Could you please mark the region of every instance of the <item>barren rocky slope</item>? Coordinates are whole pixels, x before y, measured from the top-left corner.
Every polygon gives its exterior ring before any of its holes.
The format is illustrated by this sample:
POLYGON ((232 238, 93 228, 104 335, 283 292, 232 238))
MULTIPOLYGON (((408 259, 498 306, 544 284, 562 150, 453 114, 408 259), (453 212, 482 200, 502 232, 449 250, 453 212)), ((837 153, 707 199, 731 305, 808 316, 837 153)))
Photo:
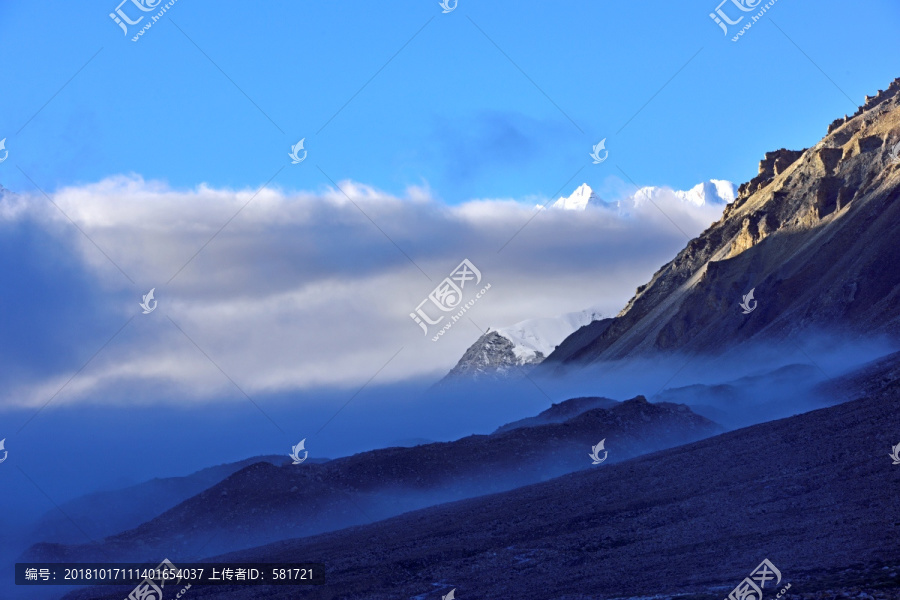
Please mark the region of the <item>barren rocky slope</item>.
MULTIPOLYGON (((455 588, 457 598, 528 598, 536 600, 591 600, 602 598, 685 596, 721 600, 766 557, 775 564, 791 587, 786 599, 805 598, 876 597, 900 598, 900 504, 896 500, 900 469, 888 456, 891 446, 900 442, 900 382, 874 382, 868 397, 782 420, 762 424, 616 464, 607 464, 501 494, 440 505, 361 527, 275 544, 235 554, 230 559, 263 562, 319 561, 328 567, 328 584, 311 589, 271 588, 191 588, 192 597, 230 600, 290 598, 392 600, 398 598, 437 598, 455 588)), ((69 599, 120 599, 106 590, 72 594, 69 599)), ((774 598, 775 591, 766 587, 766 598, 774 598)))
POLYGON ((584 332, 575 332, 579 344, 562 344, 538 369, 668 351, 715 352, 748 340, 775 341, 804 332, 825 330, 853 337, 878 333, 898 335, 900 328, 900 248, 895 241, 900 235, 900 159, 895 158, 900 142, 900 78, 867 102, 855 115, 833 122, 826 137, 813 147, 803 151, 780 150, 766 154, 756 178, 740 187, 738 199, 727 207, 721 219, 687 245, 672 261, 661 268, 610 324, 585 343, 584 332), (745 315, 738 305, 744 295, 754 288, 757 309, 745 315))

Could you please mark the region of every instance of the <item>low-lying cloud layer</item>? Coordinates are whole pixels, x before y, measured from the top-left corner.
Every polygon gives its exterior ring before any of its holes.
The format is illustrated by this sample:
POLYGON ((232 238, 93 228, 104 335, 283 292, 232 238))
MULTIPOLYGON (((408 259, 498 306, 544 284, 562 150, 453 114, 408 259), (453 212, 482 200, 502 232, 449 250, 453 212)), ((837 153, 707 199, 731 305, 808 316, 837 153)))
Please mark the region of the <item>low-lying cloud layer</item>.
POLYGON ((616 314, 639 286, 693 237, 720 217, 722 204, 694 205, 668 190, 619 200, 629 210, 591 209, 582 212, 534 209, 534 200, 486 199, 451 207, 434 200, 427 189, 411 188, 402 199, 354 182, 341 182, 338 189, 291 193, 271 189, 235 191, 202 187, 187 192, 134 176, 110 178, 94 184, 61 189, 49 199, 40 194, 6 195, 0 203, 0 237, 16 241, 2 259, 6 273, 0 306, 7 324, 0 354, 8 364, 0 406, 40 406, 54 396, 54 402, 145 402, 242 397, 236 386, 251 396, 324 386, 359 387, 374 377, 377 383, 442 376, 485 328, 595 307, 605 314, 616 314), (464 258, 476 265, 491 288, 448 333, 432 343, 409 315, 464 258), (137 303, 153 287, 159 308, 146 316, 137 303))

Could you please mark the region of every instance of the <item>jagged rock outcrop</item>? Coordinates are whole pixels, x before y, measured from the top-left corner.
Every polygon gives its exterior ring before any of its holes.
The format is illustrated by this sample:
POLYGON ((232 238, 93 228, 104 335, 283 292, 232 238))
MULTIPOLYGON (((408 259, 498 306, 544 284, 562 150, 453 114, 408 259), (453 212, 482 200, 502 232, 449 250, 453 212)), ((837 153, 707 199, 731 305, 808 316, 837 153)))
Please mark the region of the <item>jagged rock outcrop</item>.
POLYGON ((829 125, 827 132, 829 134, 859 115, 874 108, 879 104, 892 98, 900 89, 900 77, 891 83, 887 90, 878 90, 877 94, 871 97, 866 94, 864 104, 849 118, 845 113, 844 117, 836 120, 829 125))
POLYGON ((900 335, 900 249, 895 242, 900 236, 900 162, 892 151, 900 142, 900 79, 872 98, 852 116, 830 126, 828 135, 813 147, 802 151, 779 150, 765 155, 756 178, 740 186, 738 198, 724 209, 722 218, 689 243, 672 261, 662 267, 634 296, 611 323, 586 343, 581 331, 577 351, 552 352, 541 368, 666 351, 716 352, 747 340, 779 340, 795 333, 825 329, 856 336, 878 334, 900 335), (754 288, 758 309, 746 316, 739 307, 743 294, 754 288))
POLYGON ((749 182, 740 185, 738 190, 739 198, 744 198, 748 197, 769 183, 776 176, 782 173, 799 159, 805 150, 798 151, 788 150, 783 148, 773 152, 767 152, 764 159, 760 161, 758 175, 749 182))

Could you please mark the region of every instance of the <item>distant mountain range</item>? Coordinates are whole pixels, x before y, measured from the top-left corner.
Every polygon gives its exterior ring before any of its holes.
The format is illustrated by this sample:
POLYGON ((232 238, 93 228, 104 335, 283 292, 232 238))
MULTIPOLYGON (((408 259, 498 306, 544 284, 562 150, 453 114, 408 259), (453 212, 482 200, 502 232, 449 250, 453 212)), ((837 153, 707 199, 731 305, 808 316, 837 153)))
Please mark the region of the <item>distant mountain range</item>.
POLYGON ((689 190, 682 191, 661 187, 650 186, 641 188, 627 199, 609 202, 604 200, 586 183, 582 184, 569 197, 561 197, 549 206, 553 209, 581 211, 588 209, 599 208, 614 210, 626 210, 632 206, 644 202, 655 201, 665 194, 670 194, 685 203, 697 206, 708 205, 724 206, 734 201, 737 195, 737 187, 730 182, 722 180, 710 180, 699 184, 689 190))

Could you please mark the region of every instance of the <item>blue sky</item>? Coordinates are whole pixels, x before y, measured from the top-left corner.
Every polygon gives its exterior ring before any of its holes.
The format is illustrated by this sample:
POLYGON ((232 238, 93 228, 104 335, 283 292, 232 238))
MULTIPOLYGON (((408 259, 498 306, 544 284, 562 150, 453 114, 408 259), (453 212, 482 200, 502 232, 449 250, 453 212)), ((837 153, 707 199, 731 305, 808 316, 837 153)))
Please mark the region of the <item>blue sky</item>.
MULTIPOLYGON (((32 189, 19 167, 46 191, 132 172, 183 189, 205 182, 214 187, 254 188, 268 181, 287 161, 289 147, 305 136, 310 158, 301 167, 282 171, 272 183, 287 190, 316 190, 347 178, 399 195, 409 185, 427 186, 450 205, 474 198, 549 196, 575 186, 572 175, 604 191, 610 177, 629 177, 641 185, 669 185, 682 190, 704 179, 748 180, 765 150, 807 146, 818 140, 827 124, 900 74, 900 59, 895 48, 900 9, 893 0, 876 0, 856 3, 779 1, 739 43, 730 42, 708 16, 716 2, 476 2, 461 0, 455 11, 443 15, 436 1, 227 3, 180 0, 135 44, 107 16, 117 4, 106 0, 75 3, 50 0, 38 3, 6 2, 0 8, 0 33, 7 59, 0 64, 0 131, 13 158, 0 166, 0 183, 18 192, 32 189), (606 137, 612 160, 600 166, 589 165, 589 146, 606 137)), ((123 9, 138 14, 129 1, 123 9)))

